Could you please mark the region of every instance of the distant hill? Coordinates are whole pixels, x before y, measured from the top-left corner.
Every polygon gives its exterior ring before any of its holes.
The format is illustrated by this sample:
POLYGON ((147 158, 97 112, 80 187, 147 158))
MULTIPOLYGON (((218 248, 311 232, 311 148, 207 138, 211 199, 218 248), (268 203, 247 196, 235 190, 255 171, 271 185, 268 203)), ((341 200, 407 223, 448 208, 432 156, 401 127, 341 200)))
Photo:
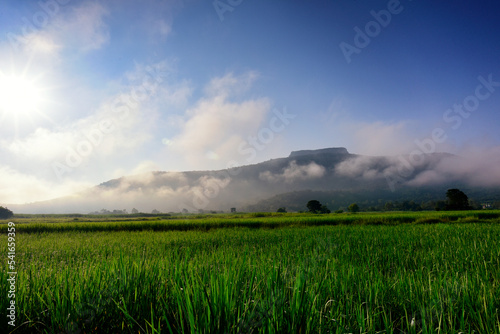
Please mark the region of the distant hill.
POLYGON ((154 209, 164 212, 178 212, 185 209, 191 212, 206 210, 228 211, 232 208, 251 211, 274 211, 279 207, 285 206, 292 210, 305 210, 305 203, 311 199, 318 199, 334 210, 345 207, 354 202, 366 207, 375 206, 384 201, 413 201, 417 202, 443 199, 447 188, 458 187, 482 200, 494 201, 500 199, 500 188, 492 183, 488 185, 474 185, 472 172, 456 168, 465 164, 463 158, 448 154, 438 153, 420 156, 417 164, 412 156, 367 156, 352 154, 344 148, 328 148, 316 150, 293 151, 288 157, 275 159, 252 165, 217 171, 155 172, 126 176, 108 181, 75 195, 44 202, 8 206, 16 212, 31 213, 88 213, 102 209, 119 210, 136 208, 143 212, 150 212, 154 209))

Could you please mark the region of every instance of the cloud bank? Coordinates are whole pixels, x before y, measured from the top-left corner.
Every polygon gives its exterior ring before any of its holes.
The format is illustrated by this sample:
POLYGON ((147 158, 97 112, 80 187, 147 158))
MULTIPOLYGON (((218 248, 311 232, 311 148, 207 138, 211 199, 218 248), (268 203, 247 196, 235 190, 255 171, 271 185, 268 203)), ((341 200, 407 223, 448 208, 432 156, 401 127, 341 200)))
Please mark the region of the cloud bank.
POLYGON ((421 155, 419 163, 411 163, 411 159, 404 155, 384 157, 378 157, 358 156, 342 162, 335 167, 336 175, 366 180, 382 179, 395 180, 407 186, 429 186, 447 183, 461 183, 476 187, 491 187, 500 186, 500 147, 494 147, 489 149, 475 149, 464 151, 460 155, 440 154, 421 155))
POLYGON ((298 165, 296 161, 292 161, 283 171, 282 173, 274 174, 269 171, 261 172, 259 175, 259 179, 266 182, 276 183, 280 182, 288 183, 292 183, 298 181, 302 181, 320 178, 324 176, 326 171, 325 167, 321 166, 314 162, 312 162, 306 165, 298 165))

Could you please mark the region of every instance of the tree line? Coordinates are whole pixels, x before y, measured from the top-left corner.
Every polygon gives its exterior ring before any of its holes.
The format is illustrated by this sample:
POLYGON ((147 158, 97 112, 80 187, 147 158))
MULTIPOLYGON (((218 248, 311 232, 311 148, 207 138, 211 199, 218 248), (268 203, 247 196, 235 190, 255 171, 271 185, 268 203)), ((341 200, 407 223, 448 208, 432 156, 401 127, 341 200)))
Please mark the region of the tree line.
MULTIPOLYGON (((401 202, 397 201, 389 201, 382 205, 376 206, 371 206, 364 208, 364 211, 423 211, 425 210, 429 211, 433 210, 440 211, 474 210, 483 209, 482 206, 469 200, 467 195, 459 189, 453 188, 446 191, 446 200, 430 201, 424 203, 418 204, 413 201, 406 200, 401 202)), ((331 211, 327 206, 322 204, 317 200, 310 200, 306 205, 309 213, 330 213, 331 211)), ((356 203, 351 203, 346 209, 350 212, 355 213, 361 210, 360 206, 356 203)), ((280 208, 277 212, 286 212, 285 208, 280 208)), ((344 209, 340 208, 335 213, 340 213, 344 211, 344 209)))

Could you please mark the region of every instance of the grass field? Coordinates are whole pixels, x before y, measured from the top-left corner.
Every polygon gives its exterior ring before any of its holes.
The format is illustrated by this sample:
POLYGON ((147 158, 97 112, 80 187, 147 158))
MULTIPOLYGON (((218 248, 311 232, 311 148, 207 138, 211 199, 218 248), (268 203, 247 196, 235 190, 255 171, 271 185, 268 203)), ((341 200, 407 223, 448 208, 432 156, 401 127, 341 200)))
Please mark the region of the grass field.
MULTIPOLYGON (((469 212, 379 213, 314 215, 300 214, 251 214, 140 218, 77 216, 27 216, 15 218, 17 282, 16 293, 17 318, 15 328, 9 327, 5 316, 1 319, 0 332, 33 333, 315 333, 500 333, 500 211, 469 212)), ((0 290, 7 292, 7 226, 5 221, 0 225, 3 260, 0 276, 0 290)), ((1 298, 1 310, 7 310, 9 299, 1 298)))

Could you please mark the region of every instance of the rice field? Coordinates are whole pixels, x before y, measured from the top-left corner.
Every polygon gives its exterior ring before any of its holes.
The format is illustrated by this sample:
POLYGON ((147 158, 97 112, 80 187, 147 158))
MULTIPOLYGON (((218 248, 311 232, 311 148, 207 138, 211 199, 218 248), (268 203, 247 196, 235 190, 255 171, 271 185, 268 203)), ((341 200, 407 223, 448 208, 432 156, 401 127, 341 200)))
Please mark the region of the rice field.
MULTIPOLYGON (((255 214, 173 217, 149 217, 145 220, 116 218, 68 217, 60 216, 15 218, 17 282, 16 291, 16 327, 8 326, 5 315, 0 322, 0 332, 25 333, 460 333, 500 333, 500 211, 480 211, 474 212, 447 212, 309 215, 305 214, 255 214)), ((0 290, 8 292, 7 261, 1 261, 0 290)), ((2 223, 0 240, 2 252, 7 260, 7 225, 2 223)), ((7 309, 9 300, 3 297, 0 301, 2 311, 7 309)))

